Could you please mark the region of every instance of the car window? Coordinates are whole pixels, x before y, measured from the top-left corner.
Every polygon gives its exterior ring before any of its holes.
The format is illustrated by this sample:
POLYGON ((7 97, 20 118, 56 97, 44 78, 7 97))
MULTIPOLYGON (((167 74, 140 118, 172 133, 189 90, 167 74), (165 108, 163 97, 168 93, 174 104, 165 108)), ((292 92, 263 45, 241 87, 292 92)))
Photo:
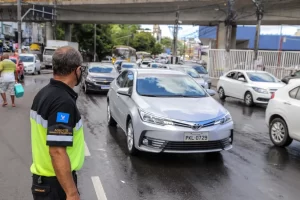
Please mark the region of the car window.
POLYGON ((300 71, 296 71, 298 72, 294 72, 296 73, 294 74, 296 77, 300 77, 300 71))
POLYGON ((228 78, 229 78, 233 79, 235 76, 236 72, 230 72, 225 76, 228 78))
POLYGON ((246 81, 245 75, 243 73, 239 72, 238 73, 236 77, 237 81, 239 78, 244 78, 246 81))
POLYGON ((278 82, 275 77, 268 73, 262 72, 247 72, 247 74, 250 80, 254 82, 274 82, 272 83, 278 82))
POLYGON ((207 70, 202 66, 193 66, 194 69, 200 74, 208 74, 207 70))
POLYGON ((93 65, 95 66, 90 66, 88 69, 89 72, 92 73, 110 73, 115 72, 115 69, 111 66, 107 66, 103 65, 101 66, 97 66, 93 65))
POLYGON ((125 63, 127 64, 122 64, 122 68, 129 68, 127 69, 131 68, 135 68, 136 65, 131 63, 125 63))
POLYGON ((117 79, 117 84, 120 85, 118 86, 122 88, 124 85, 126 76, 128 72, 126 71, 125 71, 121 73, 117 79))
POLYGON ((27 62, 34 62, 34 56, 20 56, 19 58, 21 59, 19 60, 26 63, 27 62))
POLYGON ((133 72, 129 71, 128 72, 126 76, 126 79, 123 81, 125 82, 124 87, 128 87, 129 88, 133 86, 134 75, 133 72))
MULTIPOLYGON (((289 95, 290 97, 295 99, 299 89, 299 87, 295 88, 289 92, 289 95)), ((300 94, 300 93, 299 92, 299 94, 300 94)))

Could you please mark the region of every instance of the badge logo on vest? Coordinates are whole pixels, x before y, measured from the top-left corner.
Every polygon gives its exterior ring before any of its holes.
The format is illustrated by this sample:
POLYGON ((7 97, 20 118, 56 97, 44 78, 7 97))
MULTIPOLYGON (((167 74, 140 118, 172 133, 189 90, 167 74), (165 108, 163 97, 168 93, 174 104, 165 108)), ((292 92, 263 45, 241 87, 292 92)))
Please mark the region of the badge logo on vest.
POLYGON ((56 122, 65 123, 67 124, 69 121, 70 114, 61 112, 58 112, 57 115, 56 122))

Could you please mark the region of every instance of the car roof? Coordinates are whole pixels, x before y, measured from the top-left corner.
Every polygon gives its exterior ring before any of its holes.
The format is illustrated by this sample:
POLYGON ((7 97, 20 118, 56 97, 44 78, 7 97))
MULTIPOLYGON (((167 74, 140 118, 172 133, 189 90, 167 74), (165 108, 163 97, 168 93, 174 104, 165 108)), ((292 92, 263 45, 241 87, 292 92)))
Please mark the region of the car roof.
POLYGON ((254 72, 263 73, 267 73, 269 72, 258 70, 244 70, 238 69, 234 69, 229 71, 230 72, 234 71, 239 72, 254 72))
POLYGON ((35 56, 37 54, 20 54, 20 56, 35 56))
POLYGON ((162 74, 177 75, 186 75, 185 73, 178 71, 171 70, 165 69, 155 69, 151 68, 149 69, 138 68, 134 69, 128 69, 134 72, 137 72, 139 74, 162 74))

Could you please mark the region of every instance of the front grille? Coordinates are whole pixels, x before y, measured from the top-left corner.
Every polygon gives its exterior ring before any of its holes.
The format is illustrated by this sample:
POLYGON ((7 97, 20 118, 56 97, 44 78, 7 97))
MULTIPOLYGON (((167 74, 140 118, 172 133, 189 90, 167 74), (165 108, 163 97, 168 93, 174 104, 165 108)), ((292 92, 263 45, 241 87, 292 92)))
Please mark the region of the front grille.
POLYGON ((268 102, 269 102, 270 99, 264 98, 257 98, 257 101, 268 102))
POLYGON ((275 92, 279 89, 270 89, 269 88, 270 92, 275 92))
MULTIPOLYGON (((175 126, 185 127, 188 128, 192 128, 193 125, 184 123, 177 122, 173 122, 175 126)), ((200 121, 200 123, 202 126, 202 128, 213 126, 215 122, 215 120, 211 120, 213 121, 209 121, 205 123, 206 122, 202 123, 200 121)))
POLYGON ((111 82, 104 82, 100 81, 102 82, 96 82, 97 84, 104 85, 110 85, 111 82))
POLYGON ((227 138, 222 140, 216 141, 210 141, 192 142, 175 142, 171 141, 167 142, 166 146, 165 146, 164 150, 181 151, 187 151, 208 150, 219 149, 223 149, 230 145, 229 138, 227 138))
POLYGON ((114 78, 108 77, 100 77, 102 78, 98 77, 94 77, 93 79, 97 82, 111 82, 115 79, 114 78))

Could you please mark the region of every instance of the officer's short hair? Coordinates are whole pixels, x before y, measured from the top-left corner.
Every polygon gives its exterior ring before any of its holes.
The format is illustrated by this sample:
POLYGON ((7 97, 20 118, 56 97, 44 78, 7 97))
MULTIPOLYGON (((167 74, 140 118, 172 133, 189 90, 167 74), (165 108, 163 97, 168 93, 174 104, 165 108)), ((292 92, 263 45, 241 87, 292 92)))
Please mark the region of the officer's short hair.
POLYGON ((58 75, 63 76, 68 75, 74 71, 78 67, 82 65, 83 60, 81 55, 79 51, 78 51, 72 47, 68 46, 64 46, 57 49, 54 53, 52 58, 53 72, 54 75, 58 75))

